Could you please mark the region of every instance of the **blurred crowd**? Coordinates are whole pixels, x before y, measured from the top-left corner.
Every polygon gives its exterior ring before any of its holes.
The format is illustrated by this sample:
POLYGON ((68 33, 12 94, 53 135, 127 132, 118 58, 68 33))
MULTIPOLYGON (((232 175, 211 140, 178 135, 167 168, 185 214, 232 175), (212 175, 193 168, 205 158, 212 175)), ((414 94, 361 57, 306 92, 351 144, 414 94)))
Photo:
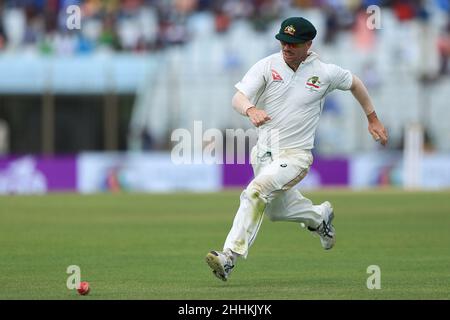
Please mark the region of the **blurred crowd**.
MULTIPOLYGON (((324 41, 330 43, 334 41, 338 33, 352 28, 357 22, 358 14, 371 5, 377 5, 392 11, 400 22, 416 19, 425 21, 430 18, 429 9, 430 3, 450 16, 450 0, 2 0, 0 4, 0 51, 29 50, 46 54, 74 54, 91 53, 100 50, 109 50, 135 52, 144 52, 161 49, 171 45, 182 44, 190 40, 191 35, 188 26, 189 17, 197 13, 204 12, 211 14, 214 18, 216 33, 225 33, 235 20, 244 19, 249 20, 257 31, 264 31, 268 22, 289 15, 289 9, 295 7, 303 9, 320 8, 325 17, 326 27, 324 41), (67 11, 69 7, 74 5, 79 9, 79 20, 81 28, 70 30, 68 21, 77 22, 76 11, 67 11)), ((438 45, 441 56, 450 56, 450 17, 448 26, 443 30, 438 45)))

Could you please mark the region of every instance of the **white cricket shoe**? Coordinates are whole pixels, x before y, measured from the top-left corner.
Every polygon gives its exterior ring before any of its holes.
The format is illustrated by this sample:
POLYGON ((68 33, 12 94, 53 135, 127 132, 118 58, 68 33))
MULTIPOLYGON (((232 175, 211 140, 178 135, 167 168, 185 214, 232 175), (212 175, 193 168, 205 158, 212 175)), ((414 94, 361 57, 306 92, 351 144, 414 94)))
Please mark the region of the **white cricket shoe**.
POLYGON ((229 255, 223 252, 217 251, 210 251, 206 256, 206 261, 209 266, 212 270, 214 275, 223 281, 227 281, 228 277, 230 276, 231 272, 234 267, 233 261, 229 255))
POLYGON ((333 208, 330 202, 327 201, 321 204, 324 208, 323 221, 316 230, 315 229, 308 227, 308 230, 319 235, 322 247, 326 250, 332 249, 335 244, 336 240, 336 234, 334 226, 332 225, 332 221, 334 218, 334 213, 333 208))

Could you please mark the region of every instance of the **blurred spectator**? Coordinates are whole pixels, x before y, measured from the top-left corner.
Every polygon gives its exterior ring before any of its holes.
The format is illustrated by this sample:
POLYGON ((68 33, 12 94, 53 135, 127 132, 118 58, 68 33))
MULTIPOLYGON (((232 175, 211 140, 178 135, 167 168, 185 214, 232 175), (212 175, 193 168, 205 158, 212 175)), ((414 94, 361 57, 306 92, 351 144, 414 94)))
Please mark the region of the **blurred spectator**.
POLYGON ((116 22, 115 21, 115 17, 113 14, 107 13, 105 19, 104 19, 101 33, 98 39, 98 43, 101 48, 116 50, 120 49, 119 38, 115 26, 116 22))
POLYGON ((355 43, 357 48, 364 53, 368 53, 374 50, 375 43, 375 31, 368 28, 367 23, 368 16, 365 9, 361 9, 356 13, 355 22, 353 30, 353 34, 355 43))
POLYGON ((339 31, 339 23, 337 11, 331 6, 327 4, 324 6, 325 22, 326 27, 325 31, 324 42, 326 44, 333 44, 339 31))
POLYGON ((7 45, 6 47, 12 50, 16 50, 19 49, 23 42, 26 30, 26 19, 25 12, 21 8, 13 7, 6 7, 2 13, 4 31, 7 41, 7 45))
POLYGON ((414 7, 414 1, 406 0, 396 0, 393 5, 393 9, 396 16, 400 22, 412 20, 415 16, 416 15, 414 7))
POLYGON ((4 49, 6 42, 6 37, 3 26, 3 11, 1 5, 0 7, 0 51, 4 49))
POLYGON ((444 75, 448 73, 448 62, 450 58, 450 17, 449 15, 447 25, 445 29, 438 39, 438 50, 440 58, 440 62, 439 75, 440 76, 444 75))
POLYGON ((230 25, 231 20, 229 16, 224 10, 218 9, 215 13, 215 28, 216 32, 220 34, 226 32, 228 29, 230 25))
POLYGON ((280 8, 281 10, 280 2, 275 0, 256 0, 252 3, 254 3, 254 9, 251 18, 255 28, 258 31, 265 32, 270 22, 276 19, 280 14, 280 8))

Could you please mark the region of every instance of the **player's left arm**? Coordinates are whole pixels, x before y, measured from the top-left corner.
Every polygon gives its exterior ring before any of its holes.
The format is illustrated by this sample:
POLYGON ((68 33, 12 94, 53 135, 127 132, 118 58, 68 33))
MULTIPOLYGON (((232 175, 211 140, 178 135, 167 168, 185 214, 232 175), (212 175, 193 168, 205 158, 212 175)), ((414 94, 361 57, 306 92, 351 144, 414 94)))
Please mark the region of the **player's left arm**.
POLYGON ((357 76, 353 75, 352 85, 351 85, 350 89, 353 95, 359 103, 363 109, 367 117, 368 121, 368 131, 376 141, 380 141, 381 145, 386 145, 388 141, 388 136, 387 131, 382 123, 378 118, 374 108, 370 97, 367 89, 361 80, 357 76))

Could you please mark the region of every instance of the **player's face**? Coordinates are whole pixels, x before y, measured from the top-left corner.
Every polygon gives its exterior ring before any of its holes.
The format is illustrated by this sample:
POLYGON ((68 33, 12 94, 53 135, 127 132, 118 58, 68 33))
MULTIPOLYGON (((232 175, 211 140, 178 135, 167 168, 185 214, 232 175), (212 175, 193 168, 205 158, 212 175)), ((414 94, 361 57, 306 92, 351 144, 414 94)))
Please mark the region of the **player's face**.
POLYGON ((297 64, 304 60, 307 56, 308 51, 311 46, 312 42, 313 41, 309 41, 305 43, 294 44, 281 41, 280 41, 284 59, 287 64, 297 64))

